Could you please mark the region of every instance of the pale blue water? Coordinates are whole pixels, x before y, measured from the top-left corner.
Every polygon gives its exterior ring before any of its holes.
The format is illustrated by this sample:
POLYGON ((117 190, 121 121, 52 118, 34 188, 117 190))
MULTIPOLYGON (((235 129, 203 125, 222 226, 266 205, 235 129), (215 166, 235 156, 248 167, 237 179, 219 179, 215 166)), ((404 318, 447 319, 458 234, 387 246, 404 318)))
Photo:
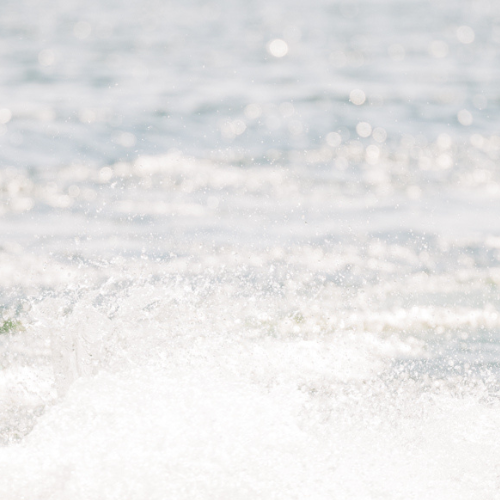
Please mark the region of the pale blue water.
POLYGON ((355 138, 355 125, 361 120, 386 129, 390 142, 399 141, 402 134, 421 135, 429 142, 446 132, 461 144, 473 132, 492 135, 498 125, 498 22, 498 5, 486 2, 418 2, 385 1, 336 3, 316 1, 304 6, 302 2, 151 2, 63 2, 3 2, 0 28, 3 38, 1 87, 3 105, 14 113, 1 142, 3 162, 19 167, 61 166, 77 162, 103 165, 142 154, 160 154, 174 147, 204 158, 220 151, 234 154, 247 165, 254 158, 264 163, 269 149, 287 152, 319 146, 328 132, 342 128, 355 138), (238 118, 247 122, 247 130, 233 140, 221 138, 221 123, 238 118), (290 45, 288 55, 280 60, 267 53, 266 43, 281 37, 290 45), (367 104, 358 108, 349 104, 349 92, 358 87, 367 94, 367 104), (245 119, 244 109, 251 102, 265 107, 264 113, 256 120, 245 119), (474 42, 462 44, 455 33, 462 24, 473 28, 474 42), (474 128, 465 128, 457 122, 457 113, 464 108, 473 113, 474 128), (292 135, 287 127, 293 119, 302 123, 303 134, 292 135), (280 103, 293 103, 294 115, 284 117, 280 103), (118 137, 124 133, 134 134, 135 143, 124 141, 118 137), (433 41, 446 45, 433 51, 433 41), (17 147, 20 141, 30 147, 17 147))
POLYGON ((174 2, 161 1, 53 2, 33 0, 0 4, 0 295, 3 320, 0 329, 0 497, 49 499, 370 498, 497 499, 500 470, 498 389, 500 342, 499 94, 500 10, 494 2, 404 1, 338 2, 174 2))

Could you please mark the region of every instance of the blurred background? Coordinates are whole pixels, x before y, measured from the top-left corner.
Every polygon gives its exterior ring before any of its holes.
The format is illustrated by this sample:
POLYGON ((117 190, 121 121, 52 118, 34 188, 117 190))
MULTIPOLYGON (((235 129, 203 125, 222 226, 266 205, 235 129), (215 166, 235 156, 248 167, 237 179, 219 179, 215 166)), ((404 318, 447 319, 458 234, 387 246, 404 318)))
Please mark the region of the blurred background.
POLYGON ((307 5, 294 0, 285 2, 159 1, 54 2, 42 1, 1 2, 1 158, 3 165, 34 171, 80 164, 94 169, 147 154, 162 154, 174 149, 195 157, 236 164, 306 164, 335 170, 340 178, 362 166, 379 174, 362 173, 377 188, 393 186, 397 180, 408 185, 428 177, 457 181, 461 174, 467 174, 467 186, 496 179, 493 164, 498 146, 498 53, 500 41, 500 10, 493 1, 316 1, 307 5))

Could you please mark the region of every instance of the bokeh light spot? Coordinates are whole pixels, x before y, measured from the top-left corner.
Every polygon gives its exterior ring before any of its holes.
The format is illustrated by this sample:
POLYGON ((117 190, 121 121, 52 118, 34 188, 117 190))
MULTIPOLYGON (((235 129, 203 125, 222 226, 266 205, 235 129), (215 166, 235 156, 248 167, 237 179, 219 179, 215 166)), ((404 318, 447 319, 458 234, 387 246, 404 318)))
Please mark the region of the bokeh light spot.
POLYGON ((349 99, 352 103, 356 105, 360 105, 364 104, 366 100, 366 96, 364 92, 360 89, 354 89, 350 92, 349 99))
POLYGON ((8 123, 11 119, 12 117, 12 113, 10 109, 6 108, 1 108, 0 111, 0 124, 4 124, 8 123))
POLYGON ((461 125, 465 126, 469 126, 473 123, 473 119, 472 115, 468 110, 464 109, 460 111, 459 111, 457 115, 458 120, 461 125))
POLYGON ((284 40, 280 39, 273 39, 268 45, 268 50, 271 55, 277 58, 281 58, 285 56, 288 52, 288 45, 284 40))
POLYGON ((251 103, 246 106, 244 110, 244 113, 247 118, 252 120, 256 119, 262 115, 262 108, 259 104, 251 103))
POLYGON ((479 134, 473 134, 472 136, 471 134, 470 141, 471 145, 479 149, 483 147, 485 143, 485 140, 483 136, 479 134))
POLYGON ((331 132, 327 134, 326 139, 327 144, 332 147, 337 147, 341 144, 342 140, 340 135, 336 132, 331 132))
POLYGON ((55 61, 55 55, 53 51, 48 49, 41 50, 38 56, 38 60, 41 66, 47 67, 53 65, 55 61))
POLYGON ((366 138, 370 136, 372 132, 372 128, 370 124, 366 122, 359 122, 356 127, 356 131, 360 137, 366 138))
POLYGON ((464 44, 469 44, 473 42, 475 38, 475 34, 473 29, 471 27, 467 26, 460 26, 457 30, 456 34, 459 41, 464 44))
POLYGON ((387 133, 384 129, 380 127, 376 127, 373 131, 372 136, 374 140, 380 143, 384 143, 386 141, 387 137, 387 133))

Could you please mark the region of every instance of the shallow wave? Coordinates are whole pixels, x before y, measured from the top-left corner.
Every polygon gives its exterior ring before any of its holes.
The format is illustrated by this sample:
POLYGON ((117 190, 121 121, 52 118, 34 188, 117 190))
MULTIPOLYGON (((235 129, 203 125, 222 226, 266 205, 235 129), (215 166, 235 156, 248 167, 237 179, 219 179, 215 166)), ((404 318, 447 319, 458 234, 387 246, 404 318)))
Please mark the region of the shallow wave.
POLYGON ((3 350, 12 354, 2 373, 2 398, 10 411, 2 413, 2 437, 9 445, 0 449, 0 489, 5 500, 25 495, 41 498, 218 498, 222 496, 286 498, 362 498, 376 494, 389 498, 436 495, 440 498, 470 498, 480 492, 483 498, 495 498, 498 487, 497 443, 499 425, 498 394, 493 373, 421 372, 394 360, 428 359, 425 341, 395 330, 390 336, 368 329, 365 322, 343 327, 324 325, 329 315, 347 315, 340 305, 321 293, 311 298, 266 291, 216 275, 210 279, 175 275, 147 280, 140 286, 111 278, 98 287, 80 289, 36 302, 23 318, 25 330, 3 336, 3 350))

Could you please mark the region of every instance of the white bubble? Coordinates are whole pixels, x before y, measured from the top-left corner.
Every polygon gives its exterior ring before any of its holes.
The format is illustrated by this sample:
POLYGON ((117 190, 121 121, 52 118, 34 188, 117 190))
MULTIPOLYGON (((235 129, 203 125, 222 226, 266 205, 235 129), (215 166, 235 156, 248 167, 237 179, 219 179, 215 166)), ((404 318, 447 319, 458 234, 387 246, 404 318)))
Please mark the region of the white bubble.
POLYGON ((365 155, 365 160, 366 158, 367 163, 374 165, 378 163, 380 155, 380 151, 379 147, 373 144, 372 144, 367 147, 365 155))
POLYGON ((4 124, 8 123, 11 119, 12 117, 12 113, 10 109, 6 108, 1 108, 0 111, 0 124, 4 124))
POLYGON ((477 148, 481 148, 484 146, 485 142, 485 140, 483 136, 479 134, 474 134, 470 136, 470 141, 473 146, 477 148))
POLYGON ((468 110, 464 109, 460 111, 459 111, 457 115, 458 120, 461 125, 465 126, 469 126, 473 123, 473 119, 472 115, 468 110))
POLYGON ((41 66, 45 66, 45 67, 53 65, 55 61, 55 55, 53 51, 48 49, 45 49, 40 52, 38 56, 38 60, 41 66))
POLYGON ((460 42, 464 44, 469 44, 473 42, 475 38, 475 34, 472 28, 468 26, 460 26, 457 30, 457 37, 460 42))
POLYGON ((342 140, 340 135, 336 132, 331 132, 327 134, 326 139, 327 144, 332 147, 337 147, 341 144, 342 140))
POLYGON ((356 127, 356 131, 360 137, 361 137, 365 138, 370 136, 372 132, 372 128, 370 124, 366 122, 359 122, 356 127))
POLYGON ((280 39, 273 39, 268 45, 268 49, 269 53, 275 57, 280 58, 285 56, 288 52, 288 45, 284 40, 280 39))
POLYGON ((228 120, 221 123, 220 128, 221 133, 222 137, 226 138, 231 140, 234 139, 235 135, 232 125, 231 121, 228 120))
POLYGON ((261 116, 262 112, 262 107, 257 104, 253 103, 246 105, 244 112, 245 116, 250 119, 255 119, 261 116))
POLYGON ((103 183, 107 182, 112 178, 113 174, 113 170, 108 166, 101 168, 99 172, 99 181, 103 183))
POLYGON ((246 129, 246 125, 243 121, 238 119, 238 120, 233 121, 232 125, 235 135, 241 135, 246 129))
POLYGON ((442 169, 449 169, 453 167, 453 159, 449 154, 445 153, 443 153, 438 156, 436 160, 437 165, 442 169))
POLYGON ((360 141, 354 140, 353 140, 349 142, 348 149, 348 154, 352 157, 361 157, 364 153, 364 149, 363 145, 360 141))
POLYGON ((373 131, 372 136, 374 140, 380 143, 384 143, 386 141, 387 137, 387 133, 384 129, 380 127, 376 127, 373 131))
POLYGON ((221 123, 221 135, 226 138, 232 140, 237 136, 243 134, 246 129, 246 125, 244 121, 238 119, 233 121, 227 120, 221 123))
POLYGON ((349 99, 353 104, 358 105, 363 105, 366 100, 366 96, 364 92, 362 90, 358 89, 354 89, 350 92, 349 99))

